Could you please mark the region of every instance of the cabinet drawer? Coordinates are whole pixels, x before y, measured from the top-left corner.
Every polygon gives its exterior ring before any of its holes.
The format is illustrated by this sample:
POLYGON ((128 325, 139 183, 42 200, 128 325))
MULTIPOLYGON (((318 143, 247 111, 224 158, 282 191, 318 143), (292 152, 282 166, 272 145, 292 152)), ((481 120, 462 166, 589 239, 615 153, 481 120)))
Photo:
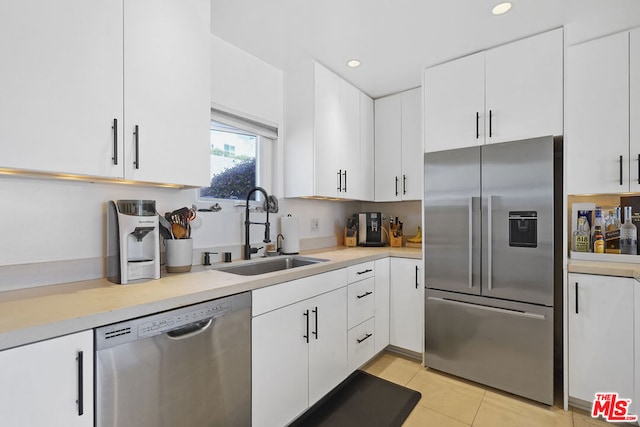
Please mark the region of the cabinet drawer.
POLYGON ((375 272, 374 261, 370 261, 372 262, 368 262, 352 266, 347 268, 348 274, 348 283, 356 282, 374 276, 375 272))
POLYGON ((348 328, 351 328, 374 316, 375 302, 374 288, 375 282, 375 278, 369 278, 359 282, 350 284, 348 287, 348 328))
POLYGON ((372 358, 374 355, 374 319, 372 318, 348 331, 348 363, 349 373, 357 369, 372 358))

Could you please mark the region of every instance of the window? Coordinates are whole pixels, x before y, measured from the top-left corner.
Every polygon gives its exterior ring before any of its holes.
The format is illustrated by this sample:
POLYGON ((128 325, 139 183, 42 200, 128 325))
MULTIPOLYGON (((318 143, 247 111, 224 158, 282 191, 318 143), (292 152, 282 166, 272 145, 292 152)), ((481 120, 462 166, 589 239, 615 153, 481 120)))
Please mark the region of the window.
MULTIPOLYGON (((213 110, 210 131, 211 180, 209 187, 200 188, 199 199, 217 199, 246 200, 246 196, 253 187, 265 185, 271 175, 269 166, 271 162, 271 141, 278 137, 276 129, 217 110, 213 110)), ((259 193, 254 193, 251 199, 255 201, 259 193)))

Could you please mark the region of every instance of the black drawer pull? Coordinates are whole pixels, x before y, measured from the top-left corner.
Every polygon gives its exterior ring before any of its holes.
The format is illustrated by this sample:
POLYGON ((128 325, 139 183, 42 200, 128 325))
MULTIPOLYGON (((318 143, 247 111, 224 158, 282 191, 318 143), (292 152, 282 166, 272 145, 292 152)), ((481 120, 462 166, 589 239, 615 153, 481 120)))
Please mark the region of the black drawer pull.
POLYGON ((359 344, 363 342, 372 336, 372 334, 367 333, 365 337, 361 339, 357 339, 357 343, 359 344))
POLYGON ((365 294, 361 295, 357 295, 357 298, 360 299, 372 294, 374 293, 370 291, 367 291, 365 294))
POLYGON ((76 359, 77 363, 77 379, 78 381, 77 386, 78 398, 76 401, 78 409, 78 416, 82 416, 84 412, 83 405, 83 351, 78 351, 76 359))
POLYGON ((358 274, 359 275, 368 273, 374 271, 371 269, 365 269, 367 270, 360 271, 355 274, 358 274))
POLYGON ((309 310, 307 310, 303 313, 303 317, 304 315, 306 319, 306 335, 303 335, 303 337, 306 341, 306 343, 309 343, 309 310))

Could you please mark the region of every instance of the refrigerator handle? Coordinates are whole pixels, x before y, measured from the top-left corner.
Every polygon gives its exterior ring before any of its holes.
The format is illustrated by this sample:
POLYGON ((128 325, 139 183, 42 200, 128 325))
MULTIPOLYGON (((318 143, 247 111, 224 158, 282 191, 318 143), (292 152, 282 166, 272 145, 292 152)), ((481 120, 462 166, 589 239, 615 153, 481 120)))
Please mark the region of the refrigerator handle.
POLYGON ((503 308, 483 305, 448 299, 448 298, 431 297, 427 297, 428 300, 431 300, 449 304, 473 308, 485 311, 490 311, 514 316, 518 317, 522 317, 539 320, 545 320, 545 316, 541 314, 503 308))
POLYGON ((468 265, 468 279, 469 289, 473 288, 473 233, 473 197, 469 197, 468 202, 468 265))
POLYGON ((488 275, 487 278, 488 286, 488 290, 492 290, 492 200, 493 196, 489 195, 487 197, 487 213, 488 211, 487 220, 487 271, 488 275))

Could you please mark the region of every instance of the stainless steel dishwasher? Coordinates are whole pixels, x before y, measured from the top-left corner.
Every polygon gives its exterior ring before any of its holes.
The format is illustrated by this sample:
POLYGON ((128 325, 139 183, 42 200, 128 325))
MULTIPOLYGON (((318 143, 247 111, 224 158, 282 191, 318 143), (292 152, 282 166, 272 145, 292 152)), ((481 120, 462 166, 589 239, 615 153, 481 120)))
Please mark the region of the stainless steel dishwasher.
POLYGON ((251 426, 251 294, 247 292, 236 295, 114 324, 96 329, 96 425, 100 427, 251 426))

